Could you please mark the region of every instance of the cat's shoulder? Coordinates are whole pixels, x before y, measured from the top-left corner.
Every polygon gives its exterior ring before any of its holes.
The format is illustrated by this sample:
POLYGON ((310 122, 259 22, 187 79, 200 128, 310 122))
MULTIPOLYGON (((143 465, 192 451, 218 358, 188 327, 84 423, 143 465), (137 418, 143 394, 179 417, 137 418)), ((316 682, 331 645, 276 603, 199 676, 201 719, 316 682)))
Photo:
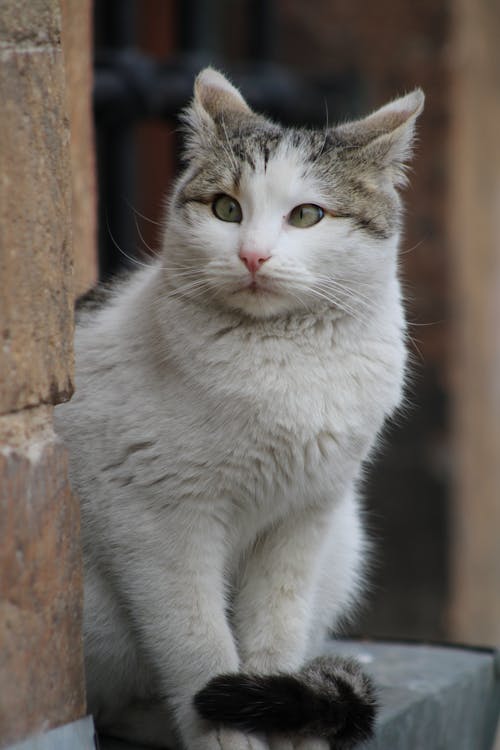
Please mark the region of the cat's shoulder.
POLYGON ((104 307, 109 300, 112 289, 111 285, 102 284, 98 284, 91 288, 83 294, 77 297, 75 303, 75 319, 77 323, 92 315, 104 307))
POLYGON ((101 281, 76 298, 75 305, 75 320, 77 324, 89 322, 97 314, 110 305, 125 289, 137 275, 137 271, 133 269, 127 269, 121 271, 110 279, 101 281))

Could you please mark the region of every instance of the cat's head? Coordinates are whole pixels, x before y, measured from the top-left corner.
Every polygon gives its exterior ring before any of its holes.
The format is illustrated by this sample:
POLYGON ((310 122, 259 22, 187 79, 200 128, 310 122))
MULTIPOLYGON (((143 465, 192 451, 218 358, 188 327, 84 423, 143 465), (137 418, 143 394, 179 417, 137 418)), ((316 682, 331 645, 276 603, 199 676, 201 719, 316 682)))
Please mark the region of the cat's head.
POLYGON ((196 78, 193 102, 184 114, 186 133, 186 169, 177 182, 170 204, 165 243, 165 261, 179 294, 213 301, 217 304, 258 318, 330 305, 348 314, 362 314, 394 275, 401 209, 397 188, 405 184, 405 164, 410 155, 415 121, 423 107, 424 96, 420 89, 390 103, 364 119, 318 130, 285 128, 253 112, 237 90, 223 75, 208 67, 196 78))

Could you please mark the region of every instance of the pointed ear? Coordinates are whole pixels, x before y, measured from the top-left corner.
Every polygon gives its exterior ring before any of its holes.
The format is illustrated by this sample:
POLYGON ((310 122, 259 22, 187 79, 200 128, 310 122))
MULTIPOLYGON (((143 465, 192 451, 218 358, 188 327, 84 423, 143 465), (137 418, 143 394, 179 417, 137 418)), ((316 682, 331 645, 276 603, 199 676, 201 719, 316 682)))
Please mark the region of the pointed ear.
POLYGON ((352 148, 358 149, 358 159, 368 166, 375 167, 388 175, 395 186, 404 186, 406 182, 406 162, 411 158, 416 119, 423 109, 425 97, 421 89, 415 91, 384 106, 364 119, 343 125, 336 129, 338 134, 352 148))
POLYGON ((245 114, 252 112, 240 93, 221 73, 209 67, 200 72, 195 81, 194 88, 194 105, 201 107, 204 111, 211 119, 215 119, 219 114, 226 112, 245 114))
POLYGON ((196 156, 197 151, 201 148, 209 146, 217 130, 216 121, 220 118, 224 123, 224 115, 248 115, 252 113, 239 91, 220 73, 209 66, 199 73, 194 84, 194 96, 192 102, 181 115, 181 119, 184 123, 186 136, 185 143, 185 157, 196 156))

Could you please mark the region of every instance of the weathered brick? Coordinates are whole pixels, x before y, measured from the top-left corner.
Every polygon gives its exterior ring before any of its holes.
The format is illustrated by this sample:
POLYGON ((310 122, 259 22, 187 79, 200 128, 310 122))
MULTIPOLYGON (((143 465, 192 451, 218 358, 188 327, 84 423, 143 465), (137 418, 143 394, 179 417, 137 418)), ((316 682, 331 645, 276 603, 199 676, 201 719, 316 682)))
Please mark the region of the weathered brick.
POLYGON ((74 276, 75 294, 78 296, 95 284, 97 279, 97 250, 95 157, 92 108, 92 3, 88 0, 62 0, 62 37, 66 76, 67 109, 69 114, 71 136, 70 143, 71 165, 74 276))
MULTIPOLYGON (((0 45, 0 99, 2 103, 0 126, 0 274, 2 281, 0 305, 0 414, 40 403, 57 403, 69 397, 72 391, 72 358, 73 308, 68 126, 64 96, 64 70, 61 48, 4 48, 0 45)), ((6 3, 8 9, 16 3, 6 3)))
POLYGON ((78 718, 84 714, 83 666, 81 634, 81 577, 78 503, 68 485, 66 451, 53 434, 51 407, 40 407, 0 418, 0 528, 2 532, 0 557, 0 747, 5 746, 28 735, 78 718))
POLYGON ((24 45, 34 46, 60 43, 61 26, 59 0, 8 0, 1 3, 0 22, 0 45, 11 45, 15 46, 24 45))

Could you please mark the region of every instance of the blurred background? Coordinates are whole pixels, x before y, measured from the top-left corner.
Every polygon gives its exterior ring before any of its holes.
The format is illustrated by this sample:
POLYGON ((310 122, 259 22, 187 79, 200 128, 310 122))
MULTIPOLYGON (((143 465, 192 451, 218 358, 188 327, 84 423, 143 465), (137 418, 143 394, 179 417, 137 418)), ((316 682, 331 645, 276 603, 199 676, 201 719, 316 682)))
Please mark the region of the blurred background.
POLYGON ((405 290, 411 362, 406 408, 387 429, 379 455, 367 475, 364 489, 368 525, 376 542, 371 593, 354 632, 367 636, 500 643, 500 488, 499 459, 500 349, 497 329, 500 307, 500 223, 499 127, 500 59, 495 30, 500 31, 500 11, 491 4, 469 0, 380 0, 376 4, 352 0, 124 0, 94 0, 95 79, 94 90, 98 180, 99 271, 102 279, 159 249, 163 201, 178 167, 179 140, 175 116, 191 95, 194 74, 208 63, 227 73, 255 108, 285 122, 319 126, 363 114, 420 85, 427 97, 411 173, 411 187, 405 192, 406 221, 401 250, 401 274, 405 290))

